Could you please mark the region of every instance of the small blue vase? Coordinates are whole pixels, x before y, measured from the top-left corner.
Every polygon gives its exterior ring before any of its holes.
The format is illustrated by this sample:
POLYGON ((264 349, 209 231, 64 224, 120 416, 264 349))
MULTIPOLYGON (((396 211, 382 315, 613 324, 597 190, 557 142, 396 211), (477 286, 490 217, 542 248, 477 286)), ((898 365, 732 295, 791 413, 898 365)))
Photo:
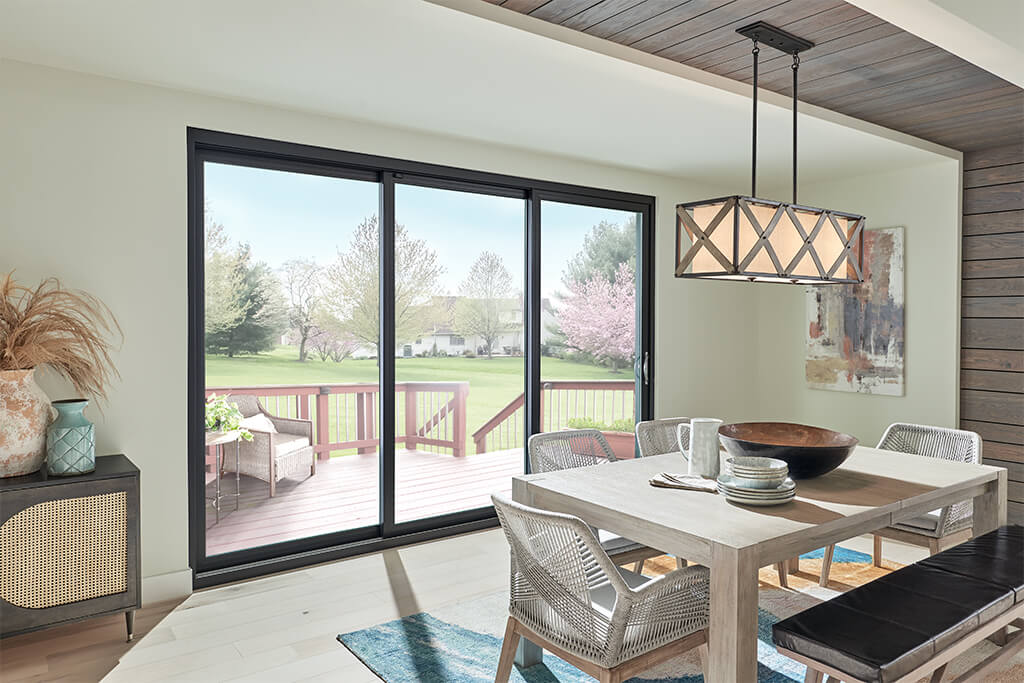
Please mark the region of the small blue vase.
POLYGON ((83 411, 88 404, 88 399, 68 399, 51 403, 57 412, 57 416, 47 429, 47 467, 49 475, 58 476, 69 476, 89 473, 95 470, 95 456, 94 425, 84 416, 83 411))

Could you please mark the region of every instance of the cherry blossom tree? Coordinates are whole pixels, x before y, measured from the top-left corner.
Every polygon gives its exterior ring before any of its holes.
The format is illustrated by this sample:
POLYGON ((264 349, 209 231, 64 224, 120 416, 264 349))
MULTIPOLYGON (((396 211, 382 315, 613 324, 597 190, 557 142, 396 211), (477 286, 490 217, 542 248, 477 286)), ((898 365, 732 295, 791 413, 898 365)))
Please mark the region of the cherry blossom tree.
POLYGON ((587 281, 569 284, 570 294, 558 309, 557 316, 569 346, 592 355, 597 360, 607 364, 615 371, 633 362, 635 345, 635 279, 633 265, 624 261, 617 268, 612 281, 599 274, 594 275, 587 281))

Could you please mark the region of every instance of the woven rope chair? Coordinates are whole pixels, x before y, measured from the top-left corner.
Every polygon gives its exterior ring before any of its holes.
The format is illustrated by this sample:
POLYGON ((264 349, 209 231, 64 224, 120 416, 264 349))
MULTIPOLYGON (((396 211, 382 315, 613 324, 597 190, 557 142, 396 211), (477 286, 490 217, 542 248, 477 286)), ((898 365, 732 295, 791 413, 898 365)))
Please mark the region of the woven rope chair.
MULTIPOLYGON (((615 457, 603 434, 597 429, 582 429, 551 432, 533 435, 528 442, 531 473, 557 471, 597 465, 615 461, 615 457)), ((626 564, 635 563, 634 572, 641 573, 645 560, 665 553, 606 531, 594 529, 604 549, 612 557, 616 564, 626 564)))
MULTIPOLYGON (((877 447, 881 449, 967 463, 982 463, 982 439, 977 433, 965 430, 901 423, 894 423, 887 428, 877 447)), ((917 517, 902 521, 876 533, 874 545, 874 564, 879 567, 881 562, 881 537, 887 537, 905 541, 929 548, 932 554, 969 539, 972 535, 973 515, 973 501, 969 499, 917 517)))
MULTIPOLYGON (((308 420, 277 417, 267 411, 256 396, 241 394, 232 394, 227 397, 228 402, 236 405, 243 416, 247 418, 259 414, 266 415, 278 433, 273 433, 252 429, 253 441, 239 441, 239 473, 268 482, 270 498, 276 495, 277 482, 284 478, 298 479, 316 475, 316 457, 313 447, 312 421, 308 420)), ((234 472, 235 463, 233 458, 224 458, 223 471, 234 472)))
POLYGON ((709 569, 697 566, 680 569, 652 579, 616 567, 601 546, 590 527, 577 517, 525 507, 499 495, 491 496, 511 551, 511 577, 509 615, 495 683, 508 682, 518 642, 522 635, 603 682, 617 683, 693 647, 701 647, 702 666, 705 660, 709 612, 709 569))
POLYGON ((636 424, 635 431, 641 457, 649 457, 669 453, 682 453, 684 444, 689 443, 690 418, 684 417, 664 418, 640 422, 636 424))

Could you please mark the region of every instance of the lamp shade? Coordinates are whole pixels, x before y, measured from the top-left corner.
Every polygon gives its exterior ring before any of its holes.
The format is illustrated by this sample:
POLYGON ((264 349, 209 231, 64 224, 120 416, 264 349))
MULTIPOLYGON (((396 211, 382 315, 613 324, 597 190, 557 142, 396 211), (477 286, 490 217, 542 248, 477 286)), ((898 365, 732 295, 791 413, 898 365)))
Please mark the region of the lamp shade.
POLYGON ((864 216, 743 196, 732 196, 677 205, 676 277, 774 282, 801 284, 854 283, 863 281, 862 273, 864 216))

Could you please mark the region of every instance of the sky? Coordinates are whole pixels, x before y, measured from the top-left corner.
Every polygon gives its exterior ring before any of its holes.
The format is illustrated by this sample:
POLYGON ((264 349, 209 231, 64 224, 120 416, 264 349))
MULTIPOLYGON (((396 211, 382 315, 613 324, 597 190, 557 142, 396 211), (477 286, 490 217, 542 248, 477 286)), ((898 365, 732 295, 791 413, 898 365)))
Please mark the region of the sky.
MULTIPOLYGON (((378 187, 376 183, 237 166, 207 162, 204 181, 207 207, 214 221, 223 225, 231 243, 248 242, 256 259, 267 262, 274 270, 290 259, 311 259, 324 266, 335 260, 338 250, 346 251, 356 225, 378 212, 378 187)), ((436 253, 445 270, 438 294, 458 294, 459 286, 480 253, 486 249, 501 255, 517 289, 523 290, 525 200, 398 184, 396 188, 396 220, 415 238, 425 240, 436 253)), ((561 278, 567 261, 580 250, 585 235, 602 220, 621 224, 634 215, 628 212, 544 201, 542 205, 541 296, 550 298, 557 292, 566 291, 561 278)))

